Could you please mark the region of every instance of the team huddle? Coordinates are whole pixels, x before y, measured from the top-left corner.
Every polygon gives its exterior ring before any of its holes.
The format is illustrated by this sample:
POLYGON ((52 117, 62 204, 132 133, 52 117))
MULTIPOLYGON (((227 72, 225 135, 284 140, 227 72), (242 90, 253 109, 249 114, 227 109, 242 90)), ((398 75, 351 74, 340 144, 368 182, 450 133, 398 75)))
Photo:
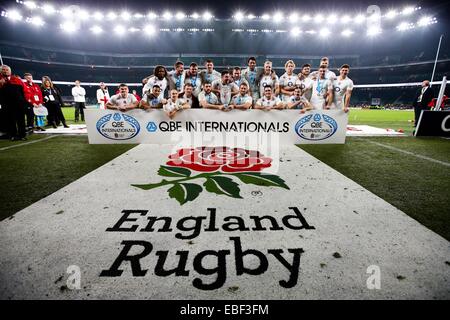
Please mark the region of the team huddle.
POLYGON ((298 109, 303 113, 310 110, 339 109, 348 112, 354 82, 348 77, 350 67, 346 63, 340 67, 338 76, 332 71, 328 69, 329 61, 326 57, 321 59, 320 67, 317 71, 311 72, 311 65, 307 64, 303 65, 299 74, 294 73, 296 66, 292 60, 288 60, 285 64, 285 73, 279 77, 272 68, 272 62, 266 61, 262 69, 257 67, 255 58, 250 56, 246 70, 238 67, 220 72, 216 71, 212 60, 206 60, 204 69, 199 71, 196 63, 192 62, 186 71, 183 62, 179 61, 175 63, 174 70, 168 72, 164 66, 156 66, 153 75, 143 79, 142 101, 138 102, 134 95, 128 93, 128 85, 122 84, 119 88, 120 92, 114 96, 106 103, 105 108, 123 111, 139 108, 146 110, 150 110, 154 108, 162 108, 171 119, 178 111, 191 108, 204 108, 228 111, 235 109, 246 110, 250 108, 265 110, 280 109, 298 109))

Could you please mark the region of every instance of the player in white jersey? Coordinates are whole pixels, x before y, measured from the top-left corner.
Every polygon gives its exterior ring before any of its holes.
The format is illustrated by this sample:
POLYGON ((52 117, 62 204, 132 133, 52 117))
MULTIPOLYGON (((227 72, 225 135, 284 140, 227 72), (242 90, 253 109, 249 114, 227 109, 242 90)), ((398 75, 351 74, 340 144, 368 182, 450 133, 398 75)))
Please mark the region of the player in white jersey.
POLYGON ((169 83, 167 71, 165 67, 160 65, 155 67, 154 71, 154 75, 148 78, 148 80, 143 89, 143 94, 141 95, 145 95, 148 91, 152 89, 154 85, 158 85, 159 86, 161 90, 160 97, 162 99, 164 98, 165 92, 168 87, 169 83))
POLYGON ((113 95, 110 99, 105 105, 106 109, 118 110, 124 112, 137 108, 137 107, 139 103, 134 95, 130 94, 129 93, 129 89, 127 85, 125 84, 120 84, 119 89, 119 94, 113 95))
POLYGON ((273 109, 284 109, 284 105, 282 101, 276 96, 273 93, 272 87, 268 85, 264 88, 263 96, 256 103, 254 108, 257 109, 265 110, 267 111, 273 109))
POLYGON ((169 84, 170 89, 175 89, 180 93, 182 93, 184 89, 185 78, 184 65, 182 61, 177 61, 174 66, 174 70, 173 70, 168 73, 169 77, 168 77, 170 81, 169 84))
POLYGON ((312 110, 312 107, 309 101, 302 95, 302 90, 298 87, 296 87, 292 96, 291 95, 287 104, 287 109, 300 109, 302 114, 303 113, 307 111, 312 110))
POLYGON ((190 105, 181 99, 178 98, 178 92, 175 88, 170 91, 170 97, 163 106, 163 109, 168 116, 169 118, 173 119, 173 118, 178 111, 185 109, 189 109, 190 105))
POLYGON ((233 68, 232 73, 232 82, 239 88, 242 83, 246 83, 248 88, 249 86, 249 84, 247 80, 242 76, 241 72, 241 68, 236 66, 236 67, 233 68))
POLYGON ((264 64, 264 69, 262 73, 258 76, 259 90, 260 96, 263 97, 264 95, 265 88, 266 86, 270 86, 272 88, 272 92, 276 94, 279 90, 279 80, 274 70, 272 70, 272 62, 267 60, 264 64))
POLYGON ((217 72, 219 71, 214 70, 214 64, 212 60, 209 59, 205 61, 205 69, 200 71, 199 73, 201 80, 202 85, 206 82, 212 83, 216 80, 221 78, 221 73, 217 72))
POLYGON ((258 68, 256 66, 256 59, 255 57, 251 57, 247 60, 248 66, 242 73, 243 78, 248 82, 249 86, 249 93, 252 97, 254 104, 258 100, 260 96, 259 93, 259 89, 257 81, 258 72, 258 68))
MULTIPOLYGON (((328 57, 323 57, 320 62, 320 67, 325 66, 326 69, 325 78, 332 81, 337 77, 335 73, 334 72, 329 70, 329 61, 328 57)), ((313 80, 316 80, 318 76, 319 70, 318 70, 311 73, 310 76, 313 80)))
POLYGON ((230 74, 228 70, 224 70, 221 74, 221 78, 212 82, 212 90, 219 98, 220 103, 227 106, 230 104, 232 96, 239 92, 239 88, 231 79, 230 74))
POLYGON ((226 111, 232 108, 227 108, 222 104, 220 104, 219 99, 212 91, 212 86, 210 83, 206 82, 203 85, 203 91, 198 95, 198 99, 201 107, 203 108, 214 109, 222 110, 226 111))
POLYGON ((144 95, 141 100, 139 106, 139 108, 146 110, 150 110, 156 108, 162 108, 164 103, 166 103, 166 99, 162 99, 160 98, 160 94, 161 90, 158 85, 154 85, 151 92, 144 95))
POLYGON ((332 102, 333 96, 333 89, 332 82, 325 78, 326 69, 325 65, 319 68, 318 78, 314 82, 312 96, 310 101, 314 109, 319 110, 325 109, 329 109, 332 102))
POLYGON ((333 81, 334 94, 332 107, 337 109, 341 109, 345 112, 349 112, 349 106, 353 88, 353 82, 348 76, 350 65, 345 64, 340 67, 340 74, 338 78, 333 81))
POLYGON ((252 97, 248 94, 248 90, 249 91, 247 82, 242 82, 239 88, 239 93, 232 98, 231 105, 233 109, 239 109, 246 110, 252 107, 252 97))
POLYGON ((298 77, 294 72, 295 67, 295 63, 291 60, 288 60, 285 64, 285 71, 286 71, 279 79, 279 84, 280 96, 283 102, 287 103, 292 95, 294 91, 298 77))
POLYGON ((189 83, 192 85, 193 89, 193 95, 197 98, 202 89, 202 85, 200 77, 198 71, 198 65, 194 62, 193 61, 190 65, 189 70, 185 72, 185 84, 189 83))
POLYGON ((301 69, 301 73, 299 73, 297 83, 296 81, 296 86, 300 88, 303 96, 309 101, 311 100, 312 92, 314 81, 310 78, 309 77, 311 69, 311 65, 309 64, 304 64, 301 69))

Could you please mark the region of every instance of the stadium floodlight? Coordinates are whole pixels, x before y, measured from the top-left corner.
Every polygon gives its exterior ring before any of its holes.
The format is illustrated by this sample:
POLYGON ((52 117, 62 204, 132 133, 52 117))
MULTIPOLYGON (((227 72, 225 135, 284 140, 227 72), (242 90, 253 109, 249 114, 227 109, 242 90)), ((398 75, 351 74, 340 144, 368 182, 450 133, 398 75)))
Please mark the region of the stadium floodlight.
POLYGON ((307 30, 309 31, 305 31, 305 33, 313 35, 314 34, 316 34, 316 31, 314 30, 307 30))
POLYGON ((62 9, 61 12, 62 16, 65 18, 69 18, 72 14, 73 13, 71 9, 67 7, 67 8, 62 9))
POLYGON ((157 14, 153 12, 149 12, 147 15, 148 18, 151 19, 155 19, 159 16, 157 14))
POLYGON ((292 27, 290 34, 294 37, 298 37, 301 33, 301 29, 298 27, 294 27, 293 29, 292 27))
POLYGON ((129 21, 131 18, 131 14, 129 12, 125 11, 121 13, 121 18, 125 21, 129 21))
POLYGON ((344 15, 341 20, 342 23, 346 24, 350 22, 351 21, 351 17, 348 15, 344 15))
POLYGON ((400 23, 397 27, 397 30, 401 31, 405 31, 409 29, 410 27, 410 23, 408 22, 404 22, 400 23))
POLYGON ((196 20, 199 19, 200 15, 196 12, 194 12, 191 16, 192 18, 196 20))
POLYGON ((371 26, 373 27, 369 27, 367 31, 367 36, 372 37, 376 36, 382 33, 382 31, 380 27, 378 26, 371 26))
POLYGON ((84 21, 88 20, 90 15, 89 14, 86 10, 80 10, 78 13, 78 17, 82 20, 84 21))
POLYGON ((74 22, 70 21, 67 21, 60 25, 60 26, 63 31, 67 33, 72 33, 78 30, 78 28, 76 24, 74 22))
POLYGON ((45 24, 44 20, 40 17, 39 16, 35 16, 30 19, 30 23, 34 25, 35 26, 40 27, 44 25, 45 24))
POLYGON ((125 34, 126 30, 126 28, 125 27, 121 25, 117 25, 114 29, 114 31, 117 35, 122 36, 125 34))
POLYGON ((280 23, 283 19, 283 13, 281 12, 277 12, 273 15, 273 19, 275 23, 280 23))
POLYGON ((256 18, 256 16, 252 14, 250 14, 246 17, 250 20, 252 20, 256 18))
POLYGON ((175 16, 177 20, 183 20, 186 16, 183 12, 179 11, 181 12, 177 12, 175 16))
POLYGON ((398 14, 396 10, 391 10, 387 12, 386 17, 386 18, 391 19, 392 19, 398 15, 396 14, 398 14))
POLYGON ((356 16, 354 21, 355 21, 356 24, 360 24, 364 22, 365 20, 365 19, 364 15, 360 14, 356 16))
POLYGON ((98 12, 96 12, 91 16, 96 20, 101 20, 105 17, 104 16, 101 12, 96 11, 98 12))
POLYGON ((298 13, 294 12, 289 15, 289 20, 291 23, 295 23, 297 22, 299 18, 298 13))
POLYGON ((153 36, 156 32, 156 28, 154 26, 149 24, 150 25, 146 25, 143 29, 143 30, 145 34, 145 35, 149 36, 153 36))
POLYGON ((23 16, 21 15, 19 11, 15 10, 12 10, 7 12, 7 17, 12 20, 15 21, 19 21, 23 19, 23 16))
POLYGON ((109 20, 113 20, 117 18, 117 16, 114 12, 110 12, 107 14, 107 17, 109 20))
POLYGON ((207 12, 204 12, 202 16, 203 20, 208 21, 212 19, 213 17, 213 16, 210 12, 206 11, 207 12))
POLYGON ((52 5, 48 4, 44 4, 42 7, 43 10, 45 14, 51 15, 55 13, 56 11, 54 7, 52 5))
POLYGON ((336 14, 330 14, 328 17, 327 22, 331 24, 333 24, 337 22, 338 18, 336 14))
POLYGON ((170 20, 173 16, 171 12, 167 11, 164 12, 162 17, 166 20, 170 20))
POLYGON ((319 33, 320 37, 324 38, 328 37, 331 33, 329 29, 328 28, 324 28, 322 29, 321 29, 319 33))
POLYGON ((412 14, 415 10, 415 8, 413 7, 405 7, 402 12, 403 15, 407 15, 412 14))
POLYGON ((422 17, 417 23, 417 25, 421 27, 426 26, 431 24, 433 20, 431 17, 422 17))
POLYGON ((37 7, 36 3, 33 1, 25 1, 23 2, 24 6, 25 6, 31 10, 36 9, 37 7))
POLYGON ((325 17, 321 14, 317 14, 314 18, 314 21, 315 23, 319 23, 323 22, 324 18, 325 17))
POLYGON ((349 37, 354 33, 353 31, 349 29, 346 29, 342 31, 341 35, 345 37, 349 37))
POLYGON ((262 20, 265 20, 266 21, 270 19, 270 15, 266 13, 261 16, 262 20))
POLYGON ((311 20, 311 16, 307 14, 305 14, 304 16, 303 14, 302 20, 306 22, 311 20))
POLYGON ((132 16, 136 19, 140 19, 144 17, 145 16, 139 13, 136 13, 132 16))
POLYGON ((239 11, 235 13, 233 17, 234 17, 235 20, 240 22, 240 21, 244 20, 244 16, 245 17, 243 12, 239 11))
POLYGON ((97 35, 102 33, 103 31, 103 30, 100 26, 96 25, 90 28, 90 29, 93 34, 97 35))
POLYGON ((140 29, 138 28, 132 27, 128 29, 129 32, 134 33, 140 31, 140 29))

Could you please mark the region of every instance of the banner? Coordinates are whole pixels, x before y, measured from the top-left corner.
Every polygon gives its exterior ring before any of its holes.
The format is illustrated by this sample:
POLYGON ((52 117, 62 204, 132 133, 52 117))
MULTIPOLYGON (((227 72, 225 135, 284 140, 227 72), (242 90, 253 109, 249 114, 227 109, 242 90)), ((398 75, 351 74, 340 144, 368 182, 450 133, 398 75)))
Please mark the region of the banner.
POLYGON ((114 110, 85 110, 88 135, 90 144, 118 144, 116 143, 199 145, 226 145, 231 142, 236 145, 244 144, 248 145, 249 141, 267 142, 269 140, 283 145, 302 144, 344 144, 348 119, 348 115, 341 110, 314 110, 303 114, 296 110, 274 110, 270 111, 252 110, 233 110, 228 112, 201 109, 180 111, 172 120, 160 109, 147 111, 136 109, 125 113, 114 110))
POLYGON ((421 114, 416 129, 415 136, 431 136, 450 137, 450 111, 432 111, 424 110, 421 114))

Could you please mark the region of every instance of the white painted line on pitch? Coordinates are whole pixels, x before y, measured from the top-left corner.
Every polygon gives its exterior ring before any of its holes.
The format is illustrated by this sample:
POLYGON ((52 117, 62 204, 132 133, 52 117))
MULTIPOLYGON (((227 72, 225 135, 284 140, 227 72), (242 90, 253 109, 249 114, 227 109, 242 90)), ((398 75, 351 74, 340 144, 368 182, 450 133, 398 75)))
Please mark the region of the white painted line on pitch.
POLYGON ((48 140, 52 138, 60 136, 60 134, 56 135, 54 135, 44 138, 28 142, 15 145, 7 147, 0 148, 0 151, 4 151, 10 149, 19 147, 32 144, 46 140, 48 140))
POLYGON ((413 156, 420 159, 432 162, 446 166, 450 167, 450 163, 443 161, 438 160, 425 156, 411 152, 394 147, 377 142, 369 140, 366 140, 369 142, 376 145, 395 151, 409 155, 413 156))

